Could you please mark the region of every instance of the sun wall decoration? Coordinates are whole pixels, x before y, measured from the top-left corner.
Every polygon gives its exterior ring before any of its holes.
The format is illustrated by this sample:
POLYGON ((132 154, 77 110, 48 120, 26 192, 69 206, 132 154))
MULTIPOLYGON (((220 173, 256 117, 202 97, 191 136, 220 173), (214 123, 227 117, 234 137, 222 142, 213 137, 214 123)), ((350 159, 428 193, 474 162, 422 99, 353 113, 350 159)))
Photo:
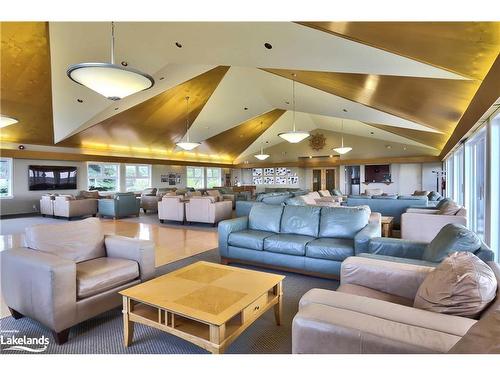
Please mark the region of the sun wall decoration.
POLYGON ((315 133, 317 134, 312 134, 309 141, 309 144, 312 149, 316 151, 323 149, 326 143, 326 139, 324 135, 320 133, 315 133))

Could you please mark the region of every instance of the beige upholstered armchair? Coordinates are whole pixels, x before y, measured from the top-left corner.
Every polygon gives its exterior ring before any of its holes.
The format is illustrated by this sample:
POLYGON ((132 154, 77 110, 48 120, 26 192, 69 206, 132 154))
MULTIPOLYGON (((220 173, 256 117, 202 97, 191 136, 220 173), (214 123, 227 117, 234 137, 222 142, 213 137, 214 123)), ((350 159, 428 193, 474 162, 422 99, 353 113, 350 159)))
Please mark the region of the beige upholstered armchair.
POLYGON ((219 201, 225 200, 233 202, 232 203, 232 207, 234 210, 235 206, 235 195, 233 194, 220 194, 222 193, 218 190, 214 189, 210 190, 207 190, 207 195, 210 196, 214 197, 219 201))
POLYGON ((42 195, 42 196, 40 200, 40 212, 42 216, 54 216, 54 203, 55 195, 49 194, 42 195))
POLYGON ((438 210, 430 209, 408 208, 406 212, 401 215, 401 239, 430 243, 444 226, 451 223, 460 224, 467 227, 467 210, 462 206, 455 214, 443 214, 438 210))
POLYGON ((162 198, 158 196, 156 188, 149 188, 144 190, 143 190, 141 194, 140 201, 141 207, 145 213, 148 211, 152 211, 156 212, 158 209, 158 203, 161 199, 162 198))
POLYGON ((161 224, 166 220, 173 221, 184 222, 185 218, 185 204, 183 200, 183 196, 175 196, 164 195, 162 199, 158 204, 158 213, 161 224))
POLYGON ((215 225, 220 221, 232 218, 232 201, 216 201, 215 197, 207 196, 203 196, 201 197, 191 197, 189 201, 185 203, 186 215, 186 222, 193 222, 210 223, 215 225))
POLYGON ((98 199, 75 199, 74 197, 66 195, 61 195, 54 198, 54 216, 67 218, 69 220, 74 217, 96 216, 97 212, 98 204, 98 199))
POLYGON ((99 219, 91 218, 71 223, 37 225, 26 228, 26 239, 27 247, 14 248, 1 252, 1 275, 2 295, 14 318, 18 319, 26 316, 36 320, 51 329, 58 344, 66 342, 72 326, 121 305, 122 301, 119 291, 154 277, 155 271, 155 255, 153 242, 118 236, 104 236, 99 219))
MULTIPOLYGON (((492 334, 498 325, 498 314, 500 314, 500 289, 497 288, 496 298, 480 316, 479 320, 429 311, 413 307, 413 301, 419 287, 434 267, 359 257, 349 257, 342 263, 341 274, 341 286, 335 291, 312 289, 303 296, 299 303, 299 311, 293 320, 292 335, 292 353, 313 353, 348 354, 437 353, 458 352, 464 352, 464 347, 460 345, 462 338, 467 339, 469 329, 477 324, 485 324, 483 331, 475 337, 485 342, 495 338, 492 334)), ((488 262, 494 273, 500 284, 500 266, 494 262, 488 262)), ((476 341, 475 348, 469 348, 469 354, 482 345, 476 341)), ((494 342, 498 348, 498 336, 494 342)))

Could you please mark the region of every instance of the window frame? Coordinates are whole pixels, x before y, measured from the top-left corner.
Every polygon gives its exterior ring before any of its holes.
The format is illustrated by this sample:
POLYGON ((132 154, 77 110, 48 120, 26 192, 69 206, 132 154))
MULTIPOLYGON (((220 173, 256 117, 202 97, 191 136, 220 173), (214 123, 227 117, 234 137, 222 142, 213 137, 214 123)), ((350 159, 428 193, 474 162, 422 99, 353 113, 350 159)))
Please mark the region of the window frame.
POLYGON ((205 189, 206 187, 206 179, 205 169, 204 167, 188 166, 186 168, 186 188, 205 189), (197 169, 201 170, 201 177, 195 177, 193 172, 193 177, 189 177, 189 172, 190 170, 194 170, 197 169), (189 181, 190 178, 195 179, 197 179, 201 181, 201 186, 190 186, 189 181))
POLYGON ((205 185, 207 189, 211 189, 215 187, 220 187, 222 184, 222 168, 214 167, 207 167, 205 169, 205 173, 206 183, 205 185), (218 177, 208 176, 208 170, 215 171, 213 170, 218 171, 218 177), (216 184, 212 186, 209 185, 209 179, 213 180, 213 179, 217 178, 217 184, 216 184))
POLYGON ((0 195, 0 199, 11 199, 14 197, 13 190, 13 158, 4 157, 0 157, 1 162, 2 161, 6 161, 8 164, 8 169, 9 167, 8 174, 8 190, 7 195, 1 196, 3 195, 0 195))
MULTIPOLYGON (((87 177, 86 181, 87 185, 87 190, 90 190, 91 185, 90 185, 89 181, 91 178, 89 175, 90 165, 98 165, 102 166, 109 165, 113 165, 117 166, 117 175, 114 179, 116 180, 116 189, 114 190, 98 190, 109 193, 113 193, 120 192, 121 180, 120 168, 121 164, 120 163, 98 162, 87 162, 87 177)), ((94 179, 103 179, 106 177, 91 177, 94 179)), ((107 177, 107 179, 112 179, 113 177, 111 178, 107 177)))
POLYGON ((128 192, 136 192, 141 191, 147 188, 150 188, 152 183, 152 165, 148 164, 124 164, 125 171, 124 175, 125 175, 124 179, 125 183, 125 191, 128 192), (148 186, 143 189, 138 190, 134 189, 130 190, 127 186, 127 183, 129 179, 137 180, 138 179, 144 179, 144 177, 137 177, 138 167, 147 167, 148 169, 148 186), (135 167, 136 173, 136 177, 128 177, 127 174, 127 167, 135 167))

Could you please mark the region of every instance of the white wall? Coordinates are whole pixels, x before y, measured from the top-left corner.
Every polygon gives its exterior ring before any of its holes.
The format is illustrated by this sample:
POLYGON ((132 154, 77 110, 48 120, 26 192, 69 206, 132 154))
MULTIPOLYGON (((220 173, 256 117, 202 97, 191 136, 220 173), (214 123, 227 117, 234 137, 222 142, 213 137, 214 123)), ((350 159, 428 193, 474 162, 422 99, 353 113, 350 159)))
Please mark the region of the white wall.
POLYGON ((442 163, 426 163, 422 165, 422 190, 436 191, 437 174, 431 172, 436 171, 442 171, 442 163))
POLYGON ((156 165, 152 165, 152 176, 151 183, 152 187, 161 188, 176 188, 181 189, 186 188, 186 172, 187 168, 184 166, 157 165, 156 165), (171 173, 181 174, 181 180, 180 184, 173 185, 169 185, 168 182, 161 182, 161 175, 167 175, 171 173))
POLYGON ((87 168, 85 162, 57 161, 47 161, 23 159, 13 159, 13 198, 8 198, 0 199, 0 209, 1 215, 6 215, 39 212, 39 202, 41 195, 49 192, 63 194, 76 194, 81 190, 86 189, 86 184, 87 168), (77 190, 29 191, 28 184, 28 165, 48 165, 71 166, 77 167, 77 190))

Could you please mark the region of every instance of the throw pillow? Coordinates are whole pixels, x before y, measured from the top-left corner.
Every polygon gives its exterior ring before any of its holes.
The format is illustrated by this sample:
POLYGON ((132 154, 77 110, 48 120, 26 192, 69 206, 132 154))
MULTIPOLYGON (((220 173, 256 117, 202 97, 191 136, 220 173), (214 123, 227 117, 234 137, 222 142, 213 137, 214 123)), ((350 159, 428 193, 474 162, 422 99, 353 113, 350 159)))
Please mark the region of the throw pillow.
POLYGON ((441 215, 454 215, 462 208, 456 202, 452 201, 449 201, 440 206, 438 214, 441 215))
POLYGON ((428 196, 430 192, 428 191, 420 191, 417 190, 411 195, 416 196, 428 196))
POLYGON ((434 191, 433 191, 429 193, 428 196, 429 201, 439 201, 442 196, 438 192, 434 191))
POLYGON ((469 252, 456 252, 447 257, 444 261, 428 274, 418 289, 414 302, 414 307, 433 312, 454 315, 471 318, 477 318, 481 313, 496 296, 497 281, 491 268, 485 263, 473 254, 469 252))

